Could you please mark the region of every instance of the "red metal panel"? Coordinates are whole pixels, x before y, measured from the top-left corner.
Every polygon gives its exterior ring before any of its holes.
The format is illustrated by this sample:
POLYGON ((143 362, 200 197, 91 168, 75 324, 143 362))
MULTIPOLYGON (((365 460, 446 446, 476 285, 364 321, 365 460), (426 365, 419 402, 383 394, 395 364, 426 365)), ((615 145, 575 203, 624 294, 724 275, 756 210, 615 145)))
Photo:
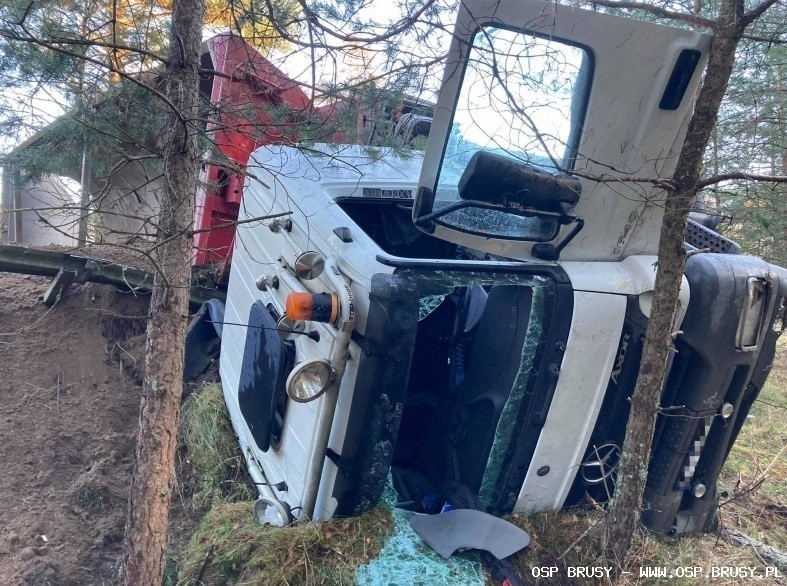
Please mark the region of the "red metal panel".
MULTIPOLYGON (((237 218, 242 196, 244 173, 251 152, 261 145, 273 143, 294 143, 297 139, 293 123, 308 113, 311 106, 310 99, 294 80, 290 79, 239 37, 228 35, 221 35, 208 40, 207 44, 215 73, 210 99, 214 112, 207 126, 207 134, 213 143, 213 149, 230 163, 225 167, 210 163, 205 164, 201 178, 204 185, 198 192, 195 220, 195 266, 226 262, 229 257, 235 232, 233 223, 237 218)), ((333 112, 332 108, 321 108, 318 113, 329 117, 333 112)))

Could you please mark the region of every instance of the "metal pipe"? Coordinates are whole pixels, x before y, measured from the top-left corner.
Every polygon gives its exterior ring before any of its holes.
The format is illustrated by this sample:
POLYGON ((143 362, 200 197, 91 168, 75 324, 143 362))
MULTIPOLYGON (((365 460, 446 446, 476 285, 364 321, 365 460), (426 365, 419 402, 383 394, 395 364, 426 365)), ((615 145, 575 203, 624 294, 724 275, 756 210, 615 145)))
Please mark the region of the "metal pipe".
POLYGON ((256 465, 246 467, 258 493, 258 497, 271 503, 277 503, 279 510, 284 513, 282 520, 284 525, 290 524, 293 518, 288 504, 280 499, 271 487, 272 485, 265 475, 251 448, 244 440, 240 439, 240 444, 241 450, 248 459, 254 461, 256 465))
POLYGON ((321 479, 323 473, 332 426, 338 399, 340 386, 349 356, 349 346, 352 332, 354 328, 355 314, 353 296, 348 280, 341 274, 333 257, 325 260, 325 272, 334 288, 340 302, 340 315, 337 334, 334 340, 329 361, 335 377, 321 399, 322 403, 313 445, 315 446, 305 480, 305 487, 302 505, 302 515, 309 520, 313 518, 321 479))
MULTIPOLYGON (((91 282, 114 285, 124 289, 141 292, 149 292, 153 283, 153 272, 126 266, 106 260, 54 251, 43 250, 17 245, 0 244, 0 271, 55 277, 63 270, 75 273, 75 282, 91 282)), ((223 290, 196 286, 192 286, 190 301, 193 306, 198 306, 211 299, 224 299, 226 294, 223 290)))

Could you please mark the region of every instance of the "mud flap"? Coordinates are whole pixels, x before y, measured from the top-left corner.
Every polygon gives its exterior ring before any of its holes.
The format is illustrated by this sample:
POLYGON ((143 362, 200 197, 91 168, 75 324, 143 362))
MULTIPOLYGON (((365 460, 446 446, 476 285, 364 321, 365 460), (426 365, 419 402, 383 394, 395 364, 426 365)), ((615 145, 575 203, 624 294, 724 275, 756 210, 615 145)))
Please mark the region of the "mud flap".
POLYGON ((458 550, 475 549, 489 552, 499 560, 507 557, 526 547, 531 541, 528 533, 509 522, 484 512, 468 509, 457 509, 443 513, 434 515, 416 514, 410 519, 410 523, 415 532, 433 549, 443 557, 449 557, 458 550))

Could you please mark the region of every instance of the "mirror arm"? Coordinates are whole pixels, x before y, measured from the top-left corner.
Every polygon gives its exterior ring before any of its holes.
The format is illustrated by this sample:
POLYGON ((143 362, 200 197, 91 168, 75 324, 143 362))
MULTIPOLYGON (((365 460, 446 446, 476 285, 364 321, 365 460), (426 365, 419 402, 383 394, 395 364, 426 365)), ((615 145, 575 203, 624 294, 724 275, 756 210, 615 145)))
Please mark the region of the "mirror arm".
POLYGON ((570 221, 565 223, 575 222, 574 228, 556 245, 548 243, 538 243, 534 245, 531 251, 533 256, 542 260, 551 261, 558 261, 561 252, 574 238, 581 230, 584 226, 584 219, 577 217, 573 217, 570 221))

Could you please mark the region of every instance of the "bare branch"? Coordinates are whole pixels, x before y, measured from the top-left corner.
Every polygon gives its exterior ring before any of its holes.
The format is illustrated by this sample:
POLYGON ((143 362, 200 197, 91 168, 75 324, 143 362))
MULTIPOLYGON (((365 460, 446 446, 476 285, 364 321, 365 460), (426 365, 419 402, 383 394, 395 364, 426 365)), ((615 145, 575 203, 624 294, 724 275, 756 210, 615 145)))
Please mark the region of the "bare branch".
POLYGON ((771 7, 781 0, 765 0, 749 12, 744 14, 742 19, 746 26, 747 26, 759 18, 763 14, 771 7))
POLYGON ((759 35, 751 35, 746 34, 742 35, 742 39, 744 39, 757 42, 761 42, 773 45, 778 45, 787 44, 787 39, 780 38, 776 37, 770 37, 759 35))
POLYGON ((260 222, 262 221, 291 215, 293 211, 286 211, 284 212, 278 213, 255 217, 245 219, 219 223, 206 228, 192 230, 187 233, 190 237, 198 233, 209 232, 214 230, 227 228, 249 223, 260 222))
POLYGON ((584 0, 585 4, 593 6, 602 6, 610 8, 633 10, 639 10, 660 17, 667 18, 687 23, 699 28, 706 28, 714 30, 716 25, 715 21, 692 14, 668 10, 662 7, 635 1, 619 0, 584 0))
POLYGON ((113 50, 124 51, 142 56, 147 57, 159 62, 164 65, 168 63, 167 59, 151 51, 148 51, 138 47, 134 47, 115 43, 107 43, 96 40, 80 39, 74 39, 62 37, 53 37, 49 39, 51 43, 59 45, 71 45, 91 47, 99 47, 113 50))
MULTIPOLYGON (((265 0, 266 17, 271 26, 282 39, 296 46, 311 49, 342 50, 361 44, 366 46, 390 40, 394 37, 409 30, 417 24, 425 22, 419 19, 427 9, 435 4, 438 0, 430 0, 419 10, 413 15, 402 19, 394 26, 380 34, 367 36, 342 33, 329 27, 312 11, 306 7, 304 0, 298 0, 304 8, 305 18, 297 19, 287 23, 281 23, 275 16, 275 10, 272 0, 265 0), (286 28, 290 25, 296 23, 303 24, 304 20, 311 30, 318 30, 336 39, 339 43, 331 43, 312 37, 310 41, 305 41, 294 35, 286 28)), ((440 28, 440 24, 436 23, 435 28, 440 28)))
POLYGON ((299 0, 299 3, 307 18, 309 24, 331 36, 339 40, 350 43, 375 43, 387 40, 411 28, 414 22, 418 20, 422 14, 435 4, 437 0, 427 0, 420 9, 411 15, 403 19, 393 27, 389 28, 384 34, 369 36, 360 36, 344 34, 325 25, 309 7, 304 0, 299 0))
POLYGON ((787 175, 765 175, 738 171, 716 175, 709 177, 698 182, 699 189, 705 188, 709 186, 728 181, 745 180, 772 183, 787 183, 787 175))

